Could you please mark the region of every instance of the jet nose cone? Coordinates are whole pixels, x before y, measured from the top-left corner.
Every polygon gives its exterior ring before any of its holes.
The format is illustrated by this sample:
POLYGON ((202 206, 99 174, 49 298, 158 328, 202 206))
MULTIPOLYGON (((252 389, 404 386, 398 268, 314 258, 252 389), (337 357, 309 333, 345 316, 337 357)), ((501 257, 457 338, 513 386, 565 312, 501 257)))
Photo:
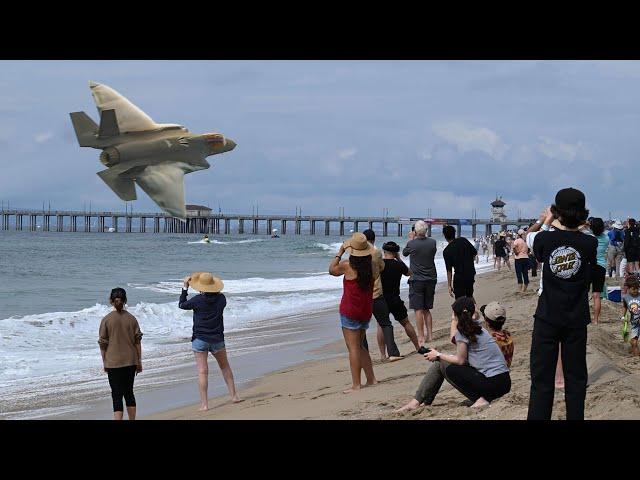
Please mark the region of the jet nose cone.
POLYGON ((226 138, 226 142, 225 151, 230 151, 234 149, 237 145, 234 141, 228 138, 226 138))

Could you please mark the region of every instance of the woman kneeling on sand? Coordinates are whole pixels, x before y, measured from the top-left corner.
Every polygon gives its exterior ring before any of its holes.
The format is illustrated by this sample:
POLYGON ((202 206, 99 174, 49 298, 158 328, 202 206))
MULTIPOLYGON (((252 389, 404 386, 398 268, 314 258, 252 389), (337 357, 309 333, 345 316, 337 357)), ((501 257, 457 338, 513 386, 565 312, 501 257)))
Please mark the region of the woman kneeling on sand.
POLYGON ((509 372, 504 356, 492 335, 474 319, 475 305, 470 297, 461 297, 452 304, 453 311, 451 329, 451 334, 455 339, 457 347, 457 354, 444 354, 432 349, 424 355, 427 360, 434 362, 423 379, 413 400, 395 412, 414 410, 423 404, 428 406, 432 403, 445 379, 453 386, 473 402, 471 408, 481 408, 510 391, 511 383, 509 372))
POLYGON ((183 287, 179 302, 179 308, 186 310, 193 310, 193 324, 192 347, 196 360, 198 371, 198 380, 201 402, 200 411, 208 411, 208 353, 211 352, 218 364, 232 400, 235 404, 241 400, 236 392, 232 370, 228 362, 224 340, 223 312, 226 305, 226 298, 221 292, 224 286, 223 281, 209 273, 201 272, 196 272, 185 278, 183 287), (188 289, 190 285, 202 293, 187 301, 188 289))
POLYGON ((344 276, 343 281, 344 290, 339 309, 343 334, 349 354, 350 367, 352 378, 352 386, 343 393, 351 393, 358 390, 362 387, 360 370, 364 370, 367 381, 366 386, 377 384, 374 374, 371 360, 366 341, 366 333, 373 310, 373 300, 374 272, 372 266, 372 255, 374 251, 363 233, 355 232, 350 240, 345 241, 329 266, 329 273, 334 276, 344 276), (341 257, 345 252, 349 248, 350 258, 346 261, 341 261, 341 257))

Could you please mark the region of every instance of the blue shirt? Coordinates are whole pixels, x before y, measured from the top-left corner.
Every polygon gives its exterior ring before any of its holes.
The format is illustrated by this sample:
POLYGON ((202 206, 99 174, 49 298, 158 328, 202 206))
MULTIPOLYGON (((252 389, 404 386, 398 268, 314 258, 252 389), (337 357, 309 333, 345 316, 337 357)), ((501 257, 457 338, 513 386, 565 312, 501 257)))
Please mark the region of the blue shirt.
POLYGON ((612 229, 607 234, 609 238, 609 243, 614 246, 618 246, 619 245, 621 246, 624 239, 624 230, 612 229), (618 233, 619 231, 618 241, 614 240, 617 231, 618 233))
POLYGON ((179 308, 185 310, 193 310, 193 332, 191 342, 196 338, 209 343, 218 343, 224 341, 223 311, 226 305, 226 297, 221 293, 206 293, 197 295, 189 300, 187 300, 187 290, 183 289, 179 301, 179 308))

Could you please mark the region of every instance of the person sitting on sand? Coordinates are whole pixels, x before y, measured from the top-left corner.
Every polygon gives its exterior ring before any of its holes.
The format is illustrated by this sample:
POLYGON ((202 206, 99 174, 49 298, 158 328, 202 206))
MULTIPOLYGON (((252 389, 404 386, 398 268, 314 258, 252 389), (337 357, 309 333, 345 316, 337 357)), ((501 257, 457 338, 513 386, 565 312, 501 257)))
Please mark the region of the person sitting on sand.
POLYGON ((121 288, 114 288, 110 295, 110 303, 115 309, 102 319, 99 329, 99 342, 103 363, 103 367, 108 376, 112 397, 114 416, 114 420, 123 420, 123 396, 125 400, 129 420, 135 420, 136 414, 136 402, 133 390, 134 379, 137 374, 142 372, 141 351, 141 339, 143 335, 136 318, 123 308, 127 301, 126 291, 121 288))
POLYGON ((228 361, 224 339, 223 311, 226 306, 226 297, 221 292, 224 286, 223 281, 210 273, 202 272, 196 272, 184 278, 184 282, 178 306, 184 310, 193 310, 193 331, 191 340, 198 371, 198 381, 201 403, 199 410, 204 411, 208 410, 208 353, 211 352, 218 364, 232 400, 235 403, 242 401, 236 392, 232 370, 228 361), (199 291, 199 295, 187 300, 189 285, 199 291))
POLYGON ((631 347, 630 352, 635 356, 640 356, 640 350, 638 347, 638 338, 640 335, 640 283, 635 276, 632 276, 627 279, 626 283, 628 288, 628 293, 622 296, 623 306, 623 315, 629 312, 630 328, 631 347))
POLYGON ((428 370, 412 400, 395 412, 400 412, 418 409, 422 404, 431 405, 445 379, 472 402, 471 408, 480 408, 486 406, 492 401, 508 393, 511 388, 511 381, 508 367, 505 358, 494 337, 475 320, 475 305, 471 297, 460 297, 452 305, 451 335, 455 338, 457 350, 455 354, 445 354, 433 349, 424 355, 426 359, 434 363, 428 370))
MULTIPOLYGON (((499 302, 491 302, 480 307, 480 311, 484 318, 486 329, 495 340, 505 359, 506 364, 510 369, 514 351, 514 344, 510 332, 503 328, 506 318, 506 310, 499 302)), ((455 338, 452 338, 452 342, 454 342, 455 338)))
POLYGON ((361 368, 367 378, 366 387, 377 383, 374 373, 371 359, 366 342, 366 334, 373 311, 373 302, 372 298, 375 276, 378 272, 372 268, 372 257, 374 250, 368 242, 363 233, 355 232, 352 237, 344 242, 329 266, 329 273, 334 276, 343 276, 343 294, 340 304, 339 311, 343 335, 349 354, 349 361, 352 379, 352 386, 343 393, 350 393, 360 390, 361 386, 361 368), (348 260, 341 261, 342 256, 348 248, 350 256, 348 260))
POLYGON ((382 249, 384 257, 385 268, 380 274, 384 299, 386 303, 388 310, 393 316, 397 322, 401 324, 417 351, 420 347, 416 332, 408 318, 408 313, 404 302, 400 296, 400 285, 402 276, 410 276, 411 272, 404 262, 401 260, 399 252, 400 248, 398 244, 392 241, 383 244, 382 249))

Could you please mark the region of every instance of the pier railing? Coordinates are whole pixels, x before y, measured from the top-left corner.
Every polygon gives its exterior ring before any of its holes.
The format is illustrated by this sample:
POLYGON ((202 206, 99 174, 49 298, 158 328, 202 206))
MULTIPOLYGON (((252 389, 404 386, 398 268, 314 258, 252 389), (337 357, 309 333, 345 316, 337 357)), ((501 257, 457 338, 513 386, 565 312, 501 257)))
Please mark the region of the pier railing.
POLYGON ((536 219, 508 219, 501 222, 488 219, 469 219, 373 216, 264 215, 252 214, 212 213, 208 215, 189 215, 185 222, 160 212, 145 212, 83 211, 27 209, 2 209, 0 213, 2 231, 15 230, 71 232, 127 232, 226 234, 272 234, 274 227, 278 227, 277 234, 284 235, 291 233, 298 235, 303 234, 303 225, 306 225, 305 234, 314 235, 324 233, 324 235, 338 234, 344 236, 345 232, 360 231, 366 228, 381 230, 382 236, 389 236, 391 226, 395 226, 395 232, 399 236, 403 236, 403 231, 418 220, 426 220, 429 236, 433 225, 441 225, 450 224, 458 227, 457 232, 460 237, 462 226, 471 226, 472 236, 476 237, 477 227, 485 225, 485 234, 490 234, 494 225, 503 230, 513 227, 527 226, 536 219), (293 226, 292 232, 287 232, 289 225, 293 226), (251 228, 244 229, 248 221, 251 228), (120 225, 124 219, 124 230, 120 225), (319 222, 323 227, 317 228, 319 222), (334 230, 330 229, 334 223, 334 230))

